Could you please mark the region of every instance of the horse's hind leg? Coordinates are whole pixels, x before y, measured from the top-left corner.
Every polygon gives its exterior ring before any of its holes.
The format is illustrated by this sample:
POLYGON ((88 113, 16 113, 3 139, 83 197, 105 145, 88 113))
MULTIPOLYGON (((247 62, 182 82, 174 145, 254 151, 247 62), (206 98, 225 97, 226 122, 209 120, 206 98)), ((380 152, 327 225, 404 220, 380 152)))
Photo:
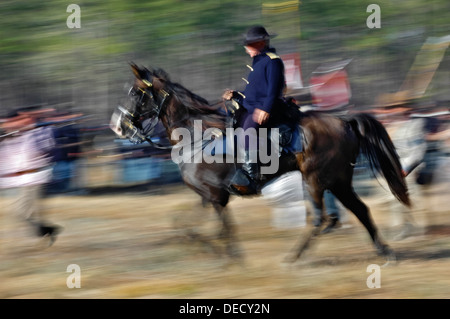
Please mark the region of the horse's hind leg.
POLYGON ((332 192, 341 202, 344 206, 352 212, 364 226, 368 231, 375 246, 379 254, 386 257, 390 260, 395 259, 394 253, 390 247, 381 239, 379 235, 378 230, 372 219, 368 208, 359 198, 356 194, 351 186, 347 187, 341 187, 333 188, 332 192))

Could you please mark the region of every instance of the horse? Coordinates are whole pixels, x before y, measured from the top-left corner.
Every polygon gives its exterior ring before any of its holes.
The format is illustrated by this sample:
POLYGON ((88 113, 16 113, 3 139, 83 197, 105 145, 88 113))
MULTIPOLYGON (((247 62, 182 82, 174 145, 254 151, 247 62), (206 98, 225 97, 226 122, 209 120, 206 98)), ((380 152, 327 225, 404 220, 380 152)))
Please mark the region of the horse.
MULTIPOLYGON (((383 256, 389 260, 395 260, 395 254, 388 244, 382 239, 368 209, 355 192, 352 185, 353 170, 359 154, 364 154, 368 160, 372 171, 380 173, 386 180, 392 193, 400 202, 409 207, 410 203, 407 187, 396 150, 383 125, 370 115, 362 113, 340 117, 315 111, 307 111, 302 114, 298 123, 303 132, 303 146, 301 152, 280 157, 279 168, 275 173, 267 175, 264 181, 266 183, 288 172, 300 170, 312 199, 313 207, 320 216, 323 206, 323 195, 325 190, 330 190, 343 205, 354 214, 366 229, 379 255, 383 256)), ((180 144, 179 134, 174 134, 180 129, 185 129, 192 133, 195 129, 195 122, 200 120, 202 133, 208 130, 224 132, 229 124, 229 117, 220 106, 209 104, 206 100, 177 83, 172 82, 167 72, 159 68, 150 69, 130 63, 135 78, 133 86, 129 90, 126 106, 118 106, 111 119, 111 128, 122 138, 128 138, 133 141, 147 141, 157 147, 164 147, 152 141, 151 136, 153 129, 160 120, 173 148, 180 144)), ((197 193, 205 204, 211 204, 222 222, 221 238, 225 238, 229 256, 240 256, 236 243, 236 234, 230 214, 226 208, 232 194, 229 185, 230 180, 239 165, 236 161, 213 162, 201 161, 182 161, 178 163, 181 176, 185 184, 197 193)), ((310 244, 312 238, 317 238, 320 233, 321 221, 319 221, 294 249, 292 255, 287 258, 290 262, 296 261, 310 244)))

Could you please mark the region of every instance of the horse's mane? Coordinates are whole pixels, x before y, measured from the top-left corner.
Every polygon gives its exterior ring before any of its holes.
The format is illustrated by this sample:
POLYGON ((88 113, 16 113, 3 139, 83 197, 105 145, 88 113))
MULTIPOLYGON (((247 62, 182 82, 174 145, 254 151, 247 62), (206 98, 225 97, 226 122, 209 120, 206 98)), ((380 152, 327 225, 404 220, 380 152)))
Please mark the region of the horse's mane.
POLYGON ((191 91, 180 84, 171 81, 168 73, 162 69, 158 68, 153 70, 154 76, 165 81, 165 89, 182 105, 186 108, 190 119, 199 119, 203 121, 203 127, 216 127, 222 130, 225 130, 226 124, 226 115, 221 111, 220 106, 212 106, 207 100, 191 91))

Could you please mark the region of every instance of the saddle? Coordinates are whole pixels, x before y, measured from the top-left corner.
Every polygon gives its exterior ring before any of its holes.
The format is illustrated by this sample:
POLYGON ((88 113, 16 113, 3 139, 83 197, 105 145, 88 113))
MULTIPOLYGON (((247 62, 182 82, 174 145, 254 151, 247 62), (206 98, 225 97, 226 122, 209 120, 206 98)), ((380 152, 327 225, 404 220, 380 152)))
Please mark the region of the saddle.
MULTIPOLYGON (((268 144, 278 139, 280 150, 280 154, 283 152, 298 153, 302 151, 302 147, 301 128, 299 124, 302 114, 298 106, 291 97, 286 97, 279 101, 275 107, 278 109, 276 113, 272 114, 267 125, 268 131, 268 144), (274 136, 275 130, 271 130, 274 128, 278 129, 278 136, 274 136)), ((231 99, 230 101, 226 101, 225 105, 227 109, 228 121, 227 126, 236 129, 240 126, 240 119, 247 111, 237 100, 231 99)))

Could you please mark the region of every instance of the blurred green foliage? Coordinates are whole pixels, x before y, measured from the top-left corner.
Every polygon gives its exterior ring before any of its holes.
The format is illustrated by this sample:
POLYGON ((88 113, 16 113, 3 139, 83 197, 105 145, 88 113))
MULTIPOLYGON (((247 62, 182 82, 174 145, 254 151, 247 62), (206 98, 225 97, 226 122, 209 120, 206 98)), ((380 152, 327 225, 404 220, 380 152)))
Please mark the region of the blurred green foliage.
POLYGON ((298 7, 283 13, 262 12, 263 3, 285 5, 287 1, 273 0, 201 0, 184 1, 180 0, 112 0, 106 1, 72 0, 81 7, 81 29, 70 29, 65 25, 69 14, 66 9, 71 2, 60 0, 2 0, 0 7, 0 59, 2 90, 3 97, 0 102, 3 107, 31 102, 35 99, 50 101, 56 96, 56 101, 69 100, 91 106, 101 104, 107 109, 120 93, 120 84, 128 79, 126 61, 135 60, 143 64, 163 67, 184 84, 209 98, 227 86, 236 86, 242 72, 242 64, 247 61, 239 40, 248 27, 255 24, 263 24, 270 30, 280 35, 273 43, 284 52, 301 52, 304 74, 311 72, 319 63, 329 59, 360 57, 360 66, 354 68, 359 83, 370 83, 374 78, 373 72, 384 72, 377 63, 395 63, 396 72, 400 72, 399 78, 403 78, 417 51, 428 36, 444 36, 450 33, 448 14, 450 7, 448 0, 381 0, 376 2, 381 8, 381 29, 367 29, 367 6, 374 1, 340 0, 324 0, 302 1, 298 7), (35 88, 23 93, 21 97, 11 95, 9 88, 23 82, 25 78, 33 82, 35 88), (89 101, 86 96, 93 96, 89 101), (108 97, 101 99, 102 94, 108 97))

